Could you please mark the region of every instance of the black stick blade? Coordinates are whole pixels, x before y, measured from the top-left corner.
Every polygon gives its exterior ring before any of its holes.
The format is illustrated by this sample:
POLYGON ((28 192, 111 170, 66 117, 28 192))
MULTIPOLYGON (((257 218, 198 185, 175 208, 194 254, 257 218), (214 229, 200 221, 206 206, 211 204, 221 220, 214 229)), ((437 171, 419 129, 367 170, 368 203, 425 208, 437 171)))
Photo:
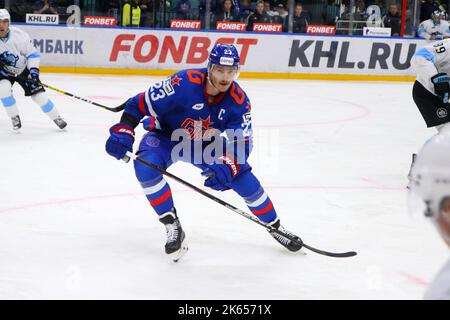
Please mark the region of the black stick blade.
POLYGON ((335 253, 322 250, 312 247, 304 243, 303 242, 303 247, 304 247, 316 253, 327 256, 332 257, 341 258, 352 257, 357 255, 357 253, 353 251, 346 252, 340 253, 335 253))

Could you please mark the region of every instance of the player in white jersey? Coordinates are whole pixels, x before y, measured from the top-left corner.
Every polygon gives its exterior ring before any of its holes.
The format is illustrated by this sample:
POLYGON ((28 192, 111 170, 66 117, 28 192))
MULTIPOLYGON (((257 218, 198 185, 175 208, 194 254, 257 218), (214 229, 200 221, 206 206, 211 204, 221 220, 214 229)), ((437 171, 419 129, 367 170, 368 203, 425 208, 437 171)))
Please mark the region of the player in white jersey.
POLYGON ((440 40, 445 39, 450 37, 450 29, 449 31, 450 24, 445 20, 446 16, 445 12, 438 11, 434 11, 431 16, 431 18, 420 23, 417 33, 419 37, 429 40, 440 40))
MULTIPOLYGON (((419 213, 425 215, 436 227, 442 238, 450 250, 450 128, 444 126, 440 132, 427 141, 419 152, 414 166, 412 170, 412 181, 410 189, 408 193, 408 208, 411 213, 419 213)), ((424 295, 424 299, 430 299, 434 300, 441 299, 450 300, 450 260, 448 260, 435 277, 424 295)))
POLYGON ((16 101, 12 93, 12 85, 17 81, 25 91, 25 96, 30 96, 35 103, 39 105, 42 111, 61 129, 65 128, 67 124, 61 117, 57 109, 52 102, 47 96, 44 89, 39 80, 39 73, 40 53, 36 50, 27 34, 23 31, 14 27, 10 27, 10 17, 9 12, 5 9, 0 9, 0 100, 12 121, 13 129, 18 131, 21 127, 21 122, 16 101))
MULTIPOLYGON (((446 126, 450 126, 450 106, 449 102, 450 88, 450 38, 430 43, 417 51, 411 60, 411 65, 416 72, 416 80, 413 86, 412 94, 414 101, 426 123, 427 127, 434 127, 439 130, 446 126)), ((411 168, 413 165, 417 154, 413 154, 411 168)), ((411 169, 408 175, 410 178, 411 169)))
POLYGON ((440 128, 445 124, 450 122, 450 107, 449 103, 450 85, 450 39, 446 39, 428 44, 417 51, 411 60, 411 65, 416 72, 417 76, 413 88, 413 98, 423 117, 426 123, 427 127, 435 127, 440 128))

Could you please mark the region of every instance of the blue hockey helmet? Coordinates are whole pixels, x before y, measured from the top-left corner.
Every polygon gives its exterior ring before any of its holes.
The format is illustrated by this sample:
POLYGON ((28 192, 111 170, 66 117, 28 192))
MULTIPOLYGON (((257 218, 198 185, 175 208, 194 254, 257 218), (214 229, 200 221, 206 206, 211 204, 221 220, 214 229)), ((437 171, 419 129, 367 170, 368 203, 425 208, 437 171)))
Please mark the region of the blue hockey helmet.
POLYGON ((212 65, 230 66, 239 67, 240 57, 239 59, 239 54, 235 46, 231 44, 224 44, 216 43, 212 49, 209 56, 209 64, 212 65))

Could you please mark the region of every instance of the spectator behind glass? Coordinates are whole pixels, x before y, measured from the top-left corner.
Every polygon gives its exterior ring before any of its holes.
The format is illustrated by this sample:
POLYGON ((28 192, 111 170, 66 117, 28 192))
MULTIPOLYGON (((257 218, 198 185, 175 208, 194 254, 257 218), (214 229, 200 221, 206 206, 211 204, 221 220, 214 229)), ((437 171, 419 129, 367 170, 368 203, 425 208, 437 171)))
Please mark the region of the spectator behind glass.
POLYGON ((191 11, 191 4, 190 0, 180 0, 176 5, 176 19, 185 20, 195 20, 195 18, 191 11))
POLYGON ((153 7, 153 0, 141 0, 141 6, 140 4, 141 13, 141 17, 140 26, 145 27, 152 27, 154 26, 153 7))
POLYGON ((270 17, 264 11, 264 4, 263 0, 258 0, 256 3, 255 12, 251 14, 248 18, 247 27, 247 31, 253 31, 253 27, 254 23, 270 23, 271 21, 270 17))
POLYGON ((303 8, 302 4, 296 4, 294 11, 293 20, 293 33, 306 33, 307 27, 310 23, 308 15, 304 12, 303 13, 303 8))
POLYGON ((218 11, 222 6, 223 1, 217 0, 210 0, 210 15, 206 17, 206 4, 207 0, 200 0, 199 5, 198 11, 200 20, 202 20, 202 24, 205 25, 207 19, 211 19, 211 23, 210 26, 215 27, 214 17, 214 13, 218 11))
POLYGON ((339 0, 328 0, 323 4, 322 11, 322 16, 323 20, 326 25, 336 25, 336 23, 340 16, 340 9, 339 0))
POLYGON ((215 15, 215 21, 237 21, 237 16, 235 11, 233 7, 232 0, 224 0, 223 5, 223 6, 215 15))
POLYGON ((390 27, 391 29, 391 35, 394 36, 398 36, 400 35, 401 23, 401 16, 398 10, 398 8, 397 4, 390 4, 388 13, 383 17, 383 23, 384 27, 390 27))
POLYGON ((131 0, 131 3, 125 3, 122 10, 122 26, 127 27, 131 26, 132 27, 138 27, 140 26, 141 14, 141 9, 139 5, 139 0, 131 0))
POLYGON ((48 0, 38 0, 40 1, 36 1, 33 6, 34 11, 32 12, 35 14, 58 14, 58 13, 52 2, 48 0))
POLYGON ((269 1, 265 1, 264 4, 264 12, 270 16, 271 18, 276 15, 278 15, 278 12, 275 11, 271 9, 271 3, 269 1))
POLYGON ((354 18, 357 20, 365 20, 364 18, 366 13, 366 9, 365 2, 362 0, 356 0, 355 3, 355 7, 356 7, 354 15, 354 18))
POLYGON ((282 24, 283 32, 286 32, 287 30, 287 26, 288 18, 287 20, 288 13, 285 9, 283 4, 281 3, 280 3, 276 6, 277 14, 278 15, 274 15, 272 18, 271 17, 272 23, 282 24))
MULTIPOLYGON (((26 13, 32 13, 33 11, 33 7, 29 4, 27 4, 25 0, 21 0, 23 1, 13 1, 10 5, 10 10, 9 10, 11 17, 11 21, 18 22, 25 22, 26 13)), ((0 6, 1 8, 1 4, 0 2, 0 6)))
POLYGON ((434 0, 424 0, 426 1, 422 1, 420 8, 420 22, 422 22, 429 19, 430 18, 432 13, 435 11, 439 10, 439 2, 438 2, 434 0))

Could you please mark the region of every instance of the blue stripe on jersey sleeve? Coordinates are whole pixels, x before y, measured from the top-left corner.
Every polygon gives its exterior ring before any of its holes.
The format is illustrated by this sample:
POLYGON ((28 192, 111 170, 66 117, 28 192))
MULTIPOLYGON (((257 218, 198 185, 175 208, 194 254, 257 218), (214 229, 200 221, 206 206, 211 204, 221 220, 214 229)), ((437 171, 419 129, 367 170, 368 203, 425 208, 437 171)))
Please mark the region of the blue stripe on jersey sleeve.
POLYGON ((424 28, 420 28, 417 32, 417 33, 420 37, 423 33, 426 33, 426 29, 424 28))
POLYGON ((27 56, 27 59, 37 58, 41 58, 39 57, 41 56, 39 52, 36 51, 27 56))
POLYGON ((433 62, 434 64, 435 62, 435 58, 434 54, 429 51, 429 50, 425 48, 422 48, 416 52, 415 55, 417 56, 421 56, 428 60, 433 62))

